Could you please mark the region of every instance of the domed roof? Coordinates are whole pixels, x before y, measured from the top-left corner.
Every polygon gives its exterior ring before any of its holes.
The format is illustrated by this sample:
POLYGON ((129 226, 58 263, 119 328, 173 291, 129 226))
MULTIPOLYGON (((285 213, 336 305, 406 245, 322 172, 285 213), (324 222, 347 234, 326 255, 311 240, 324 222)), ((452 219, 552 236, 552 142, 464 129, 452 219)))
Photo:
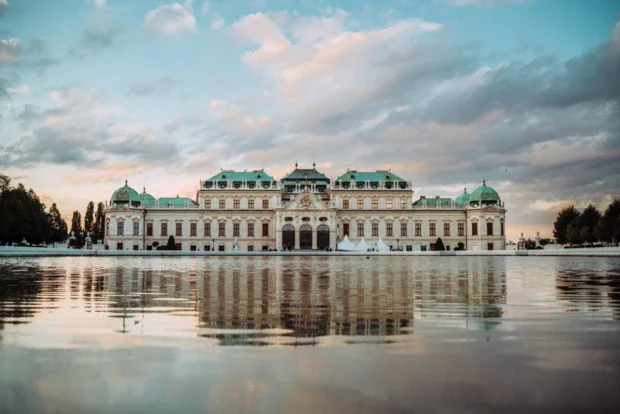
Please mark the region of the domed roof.
POLYGON ((156 199, 151 195, 147 193, 146 192, 145 188, 144 187, 143 192, 139 196, 141 202, 146 205, 154 204, 156 203, 156 199))
POLYGON ((475 201, 479 200, 484 201, 500 201, 499 195, 492 187, 486 186, 486 182, 487 181, 483 180, 483 185, 474 190, 471 194, 470 199, 471 201, 475 201))
POLYGON ((471 197, 472 196, 468 193, 467 192, 466 188, 465 188, 463 193, 456 198, 455 203, 457 205, 466 205, 469 201, 471 197))
POLYGON ((124 186, 116 190, 113 194, 111 200, 112 203, 117 203, 122 204, 131 202, 135 202, 140 203, 140 196, 133 188, 129 187, 126 179, 124 186))

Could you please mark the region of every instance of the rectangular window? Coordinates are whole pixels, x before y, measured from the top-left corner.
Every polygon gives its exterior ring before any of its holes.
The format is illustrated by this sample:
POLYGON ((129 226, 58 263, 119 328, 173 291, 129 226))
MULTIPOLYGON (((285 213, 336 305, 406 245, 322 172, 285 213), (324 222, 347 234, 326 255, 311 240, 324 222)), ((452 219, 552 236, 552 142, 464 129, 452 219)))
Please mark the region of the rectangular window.
POLYGON ((444 223, 444 232, 443 230, 444 236, 450 236, 450 223, 444 223))
POLYGON ((504 236, 504 222, 502 222, 504 221, 500 222, 501 236, 504 236))
POLYGON ((240 207, 240 200, 238 199, 234 199, 234 209, 239 209, 240 207))
POLYGON ((415 236, 417 237, 421 237, 422 235, 422 228, 421 223, 415 223, 415 236))
POLYGON ((269 207, 269 201, 268 199, 264 199, 262 202, 262 208, 264 209, 268 209, 269 207))
POLYGON ((249 199, 248 202, 248 209, 254 209, 254 199, 249 199))
POLYGON ((263 223, 262 226, 262 236, 265 237, 269 237, 269 223, 263 223))
POLYGON ((475 223, 472 223, 472 234, 473 236, 477 236, 478 234, 478 223, 473 222, 475 223))
POLYGON ((147 223, 147 236, 153 236, 153 223, 147 223))
POLYGON ((378 236, 378 223, 372 223, 372 236, 378 236))
POLYGON ((247 250, 249 252, 253 252, 254 250, 254 246, 252 245, 248 245, 247 250))
POLYGON ((240 224, 238 223, 233 223, 233 237, 239 237, 240 233, 239 228, 240 230, 240 224))
POLYGON ((349 209, 349 200, 343 200, 343 209, 349 209))
POLYGON ((211 209, 211 199, 205 199, 205 209, 211 209))
POLYGON ((429 235, 433 237, 436 236, 436 224, 434 223, 430 223, 429 228, 429 235))
POLYGON ((192 222, 191 224, 190 222, 190 236, 197 236, 197 223, 192 222))
POLYGON ((386 202, 386 208, 388 209, 392 209, 392 204, 393 200, 391 199, 387 199, 386 202))
POLYGON ((401 236, 407 236, 407 223, 401 223, 401 236))
POLYGON ((123 250, 123 243, 117 243, 117 250, 123 250))
POLYGON ((357 236, 364 236, 364 223, 362 222, 358 222, 357 232, 357 236))
POLYGON ((124 235, 124 222, 120 221, 117 224, 117 235, 124 235))
POLYGON ((225 247, 224 245, 220 245, 218 248, 218 250, 223 252, 224 250, 225 252, 225 247))
POLYGON ((209 237, 211 236, 211 223, 204 223, 204 236, 209 237))
POLYGON ((138 222, 133 222, 133 235, 135 236, 139 235, 139 227, 140 223, 138 222))
POLYGON ((225 209, 226 205, 225 207, 225 200, 224 198, 220 198, 219 201, 219 209, 225 209))
POLYGON ((182 223, 176 223, 176 230, 175 235, 178 236, 182 236, 182 223))
POLYGON ((405 199, 401 199, 401 209, 406 209, 407 207, 407 200, 405 199))
POLYGON ((464 236, 464 223, 458 223, 458 236, 464 236))
POLYGON ((176 250, 180 250, 178 251, 182 250, 182 243, 176 243, 176 250))
POLYGON ((110 224, 108 221, 106 224, 106 235, 110 235, 110 224))
POLYGON ((378 209, 378 201, 377 199, 373 199, 372 202, 372 208, 374 209, 378 209))
POLYGON ((161 223, 161 236, 167 236, 168 234, 168 228, 167 223, 161 223))
POLYGON ((196 245, 191 245, 190 247, 190 251, 196 251, 196 245))
POLYGON ((488 222, 487 225, 487 235, 493 235, 493 224, 492 222, 488 222))
POLYGON ((393 236, 393 224, 391 223, 387 223, 386 226, 386 236, 393 236))
POLYGON ((247 231, 248 237, 254 237, 254 233, 255 227, 254 223, 248 223, 247 226, 248 226, 247 231))
POLYGON ((220 222, 219 225, 219 236, 224 237, 226 236, 225 224, 227 223, 223 222, 220 222))
POLYGON ((349 234, 349 223, 343 223, 343 234, 344 236, 348 236, 349 234))
POLYGON ((357 202, 357 208, 359 209, 363 209, 364 207, 364 200, 362 199, 358 199, 357 202))
POLYGON ((139 250, 139 245, 134 244, 133 246, 133 250, 135 251, 139 250))

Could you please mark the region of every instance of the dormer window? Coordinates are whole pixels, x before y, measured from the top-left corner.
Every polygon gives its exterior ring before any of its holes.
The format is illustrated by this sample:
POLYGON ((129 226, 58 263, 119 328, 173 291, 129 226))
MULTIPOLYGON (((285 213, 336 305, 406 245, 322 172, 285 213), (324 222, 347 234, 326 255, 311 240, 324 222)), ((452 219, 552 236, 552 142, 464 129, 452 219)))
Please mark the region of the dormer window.
POLYGON ((222 175, 222 179, 226 179, 226 175, 222 175))

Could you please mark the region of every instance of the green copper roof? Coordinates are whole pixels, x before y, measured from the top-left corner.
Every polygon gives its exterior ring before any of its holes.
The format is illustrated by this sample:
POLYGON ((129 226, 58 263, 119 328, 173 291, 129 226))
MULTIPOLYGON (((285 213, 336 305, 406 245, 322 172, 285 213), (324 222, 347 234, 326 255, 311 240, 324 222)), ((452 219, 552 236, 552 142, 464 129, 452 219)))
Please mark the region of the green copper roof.
POLYGON ((212 177, 205 181, 223 181, 244 182, 242 181, 250 182, 263 181, 271 182, 275 181, 273 177, 270 176, 262 170, 257 170, 249 172, 245 171, 244 172, 240 172, 229 170, 224 170, 212 177))
POLYGON ((173 207, 184 207, 185 205, 194 206, 198 204, 195 201, 189 198, 185 197, 172 197, 168 198, 164 197, 158 199, 159 206, 162 207, 172 206, 173 207))
POLYGON ((133 188, 129 187, 126 179, 125 186, 118 189, 113 193, 111 200, 112 203, 124 203, 135 202, 140 203, 140 197, 136 191, 133 188))
POLYGON ((455 203, 458 205, 467 205, 471 197, 472 196, 468 193, 467 192, 466 188, 465 188, 463 193, 457 197, 455 203))
POLYGON ((336 182, 349 182, 354 179, 357 182, 364 182, 368 181, 372 182, 389 181, 396 181, 405 182, 406 180, 389 171, 383 171, 367 172, 348 171, 336 179, 336 182))
POLYGON ((471 194, 470 201, 476 201, 480 200, 485 201, 500 201, 500 198, 497 192, 492 188, 486 185, 486 181, 483 180, 483 185, 474 190, 471 194))
POLYGON ((302 181, 307 179, 310 180, 323 180, 329 183, 330 181, 328 177, 321 173, 316 170, 315 168, 311 169, 301 169, 297 168, 292 172, 290 173, 282 179, 283 182, 288 180, 295 181, 302 181))
POLYGON ((438 197, 440 198, 434 197, 422 197, 415 201, 412 205, 420 206, 424 205, 424 200, 426 200, 426 206, 429 208, 434 208, 438 207, 448 208, 452 206, 452 199, 450 198, 438 197))
POLYGON ((146 205, 150 205, 155 204, 156 200, 153 196, 147 193, 146 193, 145 189, 142 191, 144 192, 139 195, 140 199, 141 202, 146 205))

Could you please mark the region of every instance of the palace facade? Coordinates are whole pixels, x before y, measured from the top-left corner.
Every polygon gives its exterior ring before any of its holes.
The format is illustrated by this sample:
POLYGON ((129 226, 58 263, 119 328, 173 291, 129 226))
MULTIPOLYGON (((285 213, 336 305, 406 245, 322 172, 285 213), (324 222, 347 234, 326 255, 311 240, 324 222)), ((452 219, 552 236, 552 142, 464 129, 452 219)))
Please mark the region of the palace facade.
POLYGON ((173 235, 178 250, 204 251, 312 250, 336 249, 337 244, 346 236, 355 244, 363 239, 372 246, 380 239, 394 250, 432 250, 439 237, 450 251, 462 244, 466 250, 496 250, 505 248, 505 207, 497 192, 484 182, 470 194, 466 191, 454 198, 421 196, 415 201, 412 184, 388 170, 369 172, 348 170, 333 182, 314 168, 301 170, 296 163, 293 171, 278 181, 263 170, 243 171, 224 170, 201 183, 195 199, 180 197, 164 197, 157 199, 144 190, 141 194, 126 184, 114 192, 106 209, 106 229, 104 242, 107 248, 122 250, 151 250, 167 244, 169 236, 173 235))

